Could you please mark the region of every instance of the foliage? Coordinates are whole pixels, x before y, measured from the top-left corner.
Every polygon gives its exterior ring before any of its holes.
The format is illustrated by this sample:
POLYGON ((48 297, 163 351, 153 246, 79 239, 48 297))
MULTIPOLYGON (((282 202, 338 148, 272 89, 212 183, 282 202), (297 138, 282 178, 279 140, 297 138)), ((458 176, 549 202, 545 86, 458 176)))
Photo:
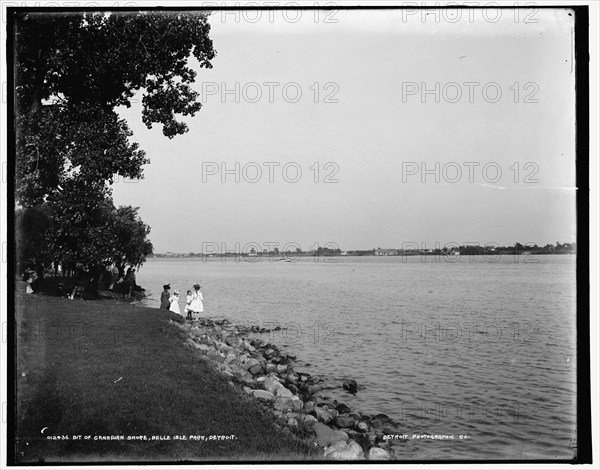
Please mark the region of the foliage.
POLYGON ((17 213, 17 251, 22 269, 27 265, 49 265, 55 262, 65 267, 74 267, 75 263, 82 263, 92 270, 113 263, 120 267, 127 265, 140 266, 152 252, 152 244, 147 238, 151 228, 145 224, 138 215, 138 209, 130 206, 115 207, 111 198, 105 198, 100 194, 82 192, 79 198, 73 199, 66 194, 52 205, 46 204, 33 208, 20 209, 17 213))
POLYGON ((17 227, 20 260, 35 258, 37 263, 45 264, 57 260, 97 265, 109 259, 119 263, 141 264, 153 248, 147 237, 150 229, 140 219, 136 209, 128 207, 115 208, 110 196, 114 174, 133 179, 142 177, 142 170, 148 159, 137 143, 129 141, 133 133, 115 110, 119 106, 130 107, 132 98, 142 92, 142 120, 148 128, 160 123, 164 135, 170 138, 188 131, 187 125, 175 116, 193 116, 202 107, 190 85, 195 82, 196 72, 189 64, 192 57, 200 68, 212 68, 211 61, 215 56, 206 12, 144 12, 108 13, 101 12, 37 13, 19 11, 13 12, 16 53, 15 82, 16 112, 16 196, 20 209, 17 227), (44 214, 37 227, 31 220, 40 209, 44 214))
POLYGON ((188 66, 188 60, 192 55, 203 68, 211 68, 215 52, 208 34, 210 30, 206 14, 199 12, 170 14, 162 12, 42 14, 17 12, 15 18, 16 46, 17 156, 17 194, 22 205, 38 205, 67 179, 76 175, 88 181, 111 183, 114 173, 129 178, 142 177, 142 166, 148 161, 136 143, 128 142, 132 132, 114 110, 119 106, 131 107, 131 99, 137 91, 144 90, 142 119, 149 129, 156 123, 162 124, 164 135, 170 138, 187 131, 186 124, 175 119, 175 115, 192 116, 202 107, 196 100, 198 95, 189 85, 195 81, 196 72, 188 66))

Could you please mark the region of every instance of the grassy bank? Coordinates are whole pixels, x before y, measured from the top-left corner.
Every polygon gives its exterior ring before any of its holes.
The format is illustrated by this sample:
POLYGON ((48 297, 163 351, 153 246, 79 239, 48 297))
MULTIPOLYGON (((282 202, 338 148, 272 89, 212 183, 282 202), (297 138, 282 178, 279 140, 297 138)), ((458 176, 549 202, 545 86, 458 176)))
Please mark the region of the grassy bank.
POLYGON ((182 347, 181 329, 168 324, 171 315, 165 311, 134 306, 115 300, 81 301, 38 295, 26 295, 23 283, 19 283, 16 295, 16 380, 17 413, 15 430, 17 437, 17 462, 138 461, 304 460, 318 458, 314 450, 287 431, 280 429, 245 393, 233 387, 202 360, 199 352, 182 347), (112 441, 96 440, 94 436, 170 436, 171 440, 112 441), (226 440, 209 440, 211 436, 235 436, 226 440), (188 436, 204 436, 204 440, 191 440, 188 436), (174 436, 187 436, 188 440, 174 440, 174 436))

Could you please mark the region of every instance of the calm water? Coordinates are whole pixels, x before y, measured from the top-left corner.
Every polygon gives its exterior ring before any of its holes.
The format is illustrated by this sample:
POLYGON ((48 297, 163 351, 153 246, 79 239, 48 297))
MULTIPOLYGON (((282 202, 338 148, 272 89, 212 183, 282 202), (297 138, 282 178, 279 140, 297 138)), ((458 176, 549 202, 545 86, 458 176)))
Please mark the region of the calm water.
POLYGON ((147 290, 146 306, 158 307, 162 285, 168 282, 184 294, 196 281, 202 284, 206 316, 268 327, 278 325, 289 329, 262 336, 299 357, 297 369, 332 378, 336 386, 345 377, 356 379, 360 387, 356 397, 337 389, 326 392, 363 413, 386 413, 400 423, 392 430, 398 434, 455 434, 453 441, 415 440, 393 441, 408 459, 534 459, 573 458, 576 441, 576 256, 535 256, 527 261, 507 255, 496 262, 463 256, 451 262, 430 258, 374 257, 341 257, 334 264, 307 258, 291 263, 262 260, 253 263, 229 259, 149 259, 139 272, 138 281, 147 290), (460 434, 471 438, 460 440, 460 434))

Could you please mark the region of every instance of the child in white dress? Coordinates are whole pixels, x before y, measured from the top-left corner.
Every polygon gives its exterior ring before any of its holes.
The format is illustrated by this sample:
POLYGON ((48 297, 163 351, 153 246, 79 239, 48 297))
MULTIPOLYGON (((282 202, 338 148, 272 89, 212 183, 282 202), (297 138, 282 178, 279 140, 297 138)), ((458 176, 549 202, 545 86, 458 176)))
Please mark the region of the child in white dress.
POLYGON ((182 314, 180 313, 179 298, 179 290, 175 290, 173 294, 174 295, 169 298, 170 305, 169 310, 174 313, 178 314, 182 314))
POLYGON ((194 320, 199 320, 200 314, 204 311, 203 304, 203 296, 200 290, 200 285, 195 283, 194 287, 194 291, 192 295, 192 299, 191 308, 194 318, 194 320))

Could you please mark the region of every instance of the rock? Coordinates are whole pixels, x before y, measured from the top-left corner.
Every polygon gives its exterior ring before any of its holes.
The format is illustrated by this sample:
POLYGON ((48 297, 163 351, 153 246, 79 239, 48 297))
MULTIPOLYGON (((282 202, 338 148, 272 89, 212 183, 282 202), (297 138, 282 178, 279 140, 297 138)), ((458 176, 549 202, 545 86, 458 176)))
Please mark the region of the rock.
POLYGON ((362 456, 363 451, 361 446, 356 442, 352 440, 348 441, 348 447, 355 453, 359 456, 362 456))
POLYGON ((259 362, 255 359, 250 357, 249 359, 248 357, 244 363, 244 368, 248 370, 248 369, 254 365, 259 365, 259 362))
POLYGON ((247 371, 241 367, 237 365, 231 365, 231 372, 232 372, 234 376, 243 381, 246 382, 252 383, 253 379, 252 375, 247 371))
POLYGON ((357 388, 358 386, 356 381, 352 379, 345 379, 343 382, 343 389, 353 394, 357 394, 357 388))
POLYGON ((265 368, 267 373, 272 372, 276 372, 277 368, 277 366, 276 365, 271 363, 267 363, 265 368))
POLYGON ((200 344, 194 343, 196 344, 196 348, 205 353, 209 351, 210 349, 210 347, 208 345, 204 344, 200 344))
POLYGON ((338 441, 331 446, 325 450, 324 456, 334 460, 357 460, 361 458, 363 453, 362 449, 356 442, 352 441, 346 443, 343 441, 338 441))
POLYGON ((265 350, 263 354, 267 359, 271 359, 275 354, 275 352, 273 349, 269 348, 270 349, 265 350))
POLYGON ((289 418, 286 422, 287 425, 293 427, 298 427, 299 424, 297 419, 295 418, 289 418))
POLYGON ((303 420, 306 422, 317 422, 317 420, 313 415, 307 414, 305 414, 303 420))
POLYGON ((276 368, 278 373, 283 373, 287 371, 288 367, 287 365, 277 365, 276 368))
POLYGON ((346 405, 342 403, 338 403, 336 406, 336 410, 341 414, 350 413, 351 411, 351 409, 346 405))
POLYGON ((367 434, 354 431, 350 431, 349 433, 349 437, 355 441, 360 445, 364 452, 368 452, 369 448, 374 444, 374 441, 372 442, 367 434))
POLYGON ((236 356, 234 354, 230 353, 226 356, 224 363, 227 364, 229 364, 236 359, 236 356))
POLYGON ((328 457, 332 452, 335 452, 344 449, 347 445, 345 440, 340 440, 333 443, 328 447, 325 449, 324 453, 324 457, 328 457))
POLYGON ((369 426, 364 422, 358 422, 356 425, 356 429, 360 432, 366 433, 369 429, 369 426))
POLYGON ((372 447, 369 451, 368 455, 368 459, 371 460, 391 460, 391 455, 384 449, 377 447, 372 447))
POLYGON ((312 412, 312 413, 318 420, 318 421, 322 422, 326 424, 333 420, 334 417, 330 410, 326 408, 322 407, 316 407, 312 412))
POLYGON ((244 386, 243 388, 244 392, 246 392, 248 394, 253 394, 253 389, 249 388, 251 387, 244 386))
POLYGON ((291 397, 292 405, 294 410, 299 411, 303 409, 304 404, 300 398, 298 396, 294 395, 291 397))
POLYGON ((333 420, 333 424, 338 427, 343 428, 353 428, 356 423, 355 419, 351 417, 347 416, 338 416, 333 420))
POLYGON ((259 363, 263 364, 263 366, 267 362, 263 355, 259 353, 258 353, 254 355, 254 358, 259 361, 259 363))
POLYGON ((288 389, 282 385, 277 389, 276 395, 283 397, 291 398, 294 394, 288 389))
POLYGON ((266 390, 274 394, 276 394, 277 390, 283 387, 280 382, 275 379, 271 377, 268 377, 262 384, 265 390, 266 390))
POLYGON ((254 374, 252 375, 257 375, 261 373, 262 371, 262 365, 259 363, 253 365, 248 369, 250 373, 254 374))
POLYGON ((271 393, 267 391, 263 390, 253 390, 252 392, 253 396, 261 400, 266 401, 270 401, 275 399, 275 396, 271 393))
POLYGON ((372 417, 372 422, 377 421, 378 425, 376 426, 379 427, 387 425, 393 425, 395 424, 394 420, 387 415, 382 413, 381 413, 372 417))
POLYGON ((308 413, 310 413, 314 411, 315 410, 315 406, 314 402, 310 401, 306 401, 304 405, 304 410, 308 413))
POLYGON ((319 422, 314 422, 311 426, 311 431, 316 437, 317 443, 322 447, 327 447, 337 441, 347 439, 347 435, 340 431, 334 431, 324 424, 319 422))

